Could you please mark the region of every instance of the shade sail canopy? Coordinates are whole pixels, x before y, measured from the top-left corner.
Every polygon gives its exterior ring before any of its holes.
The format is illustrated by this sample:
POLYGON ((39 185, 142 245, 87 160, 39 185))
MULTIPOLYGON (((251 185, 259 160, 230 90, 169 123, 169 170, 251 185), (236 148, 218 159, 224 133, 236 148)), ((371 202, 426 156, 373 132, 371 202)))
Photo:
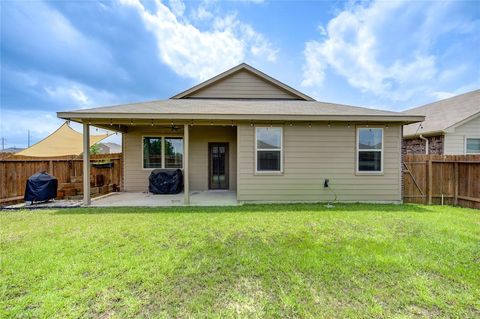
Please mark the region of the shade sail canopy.
MULTIPOLYGON (((51 134, 42 140, 28 148, 15 154, 16 155, 36 157, 50 157, 74 155, 80 155, 83 151, 83 135, 73 129, 65 122, 63 125, 51 134)), ((109 136, 109 134, 102 135, 90 135, 90 147, 109 136)))

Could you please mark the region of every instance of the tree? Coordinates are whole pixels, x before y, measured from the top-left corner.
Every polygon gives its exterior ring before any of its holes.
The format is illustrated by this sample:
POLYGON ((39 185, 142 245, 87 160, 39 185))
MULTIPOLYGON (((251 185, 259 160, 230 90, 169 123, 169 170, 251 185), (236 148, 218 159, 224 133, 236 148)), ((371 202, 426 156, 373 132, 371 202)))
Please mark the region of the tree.
POLYGON ((91 146, 90 149, 90 154, 95 155, 100 153, 100 146, 97 144, 95 144, 91 146))

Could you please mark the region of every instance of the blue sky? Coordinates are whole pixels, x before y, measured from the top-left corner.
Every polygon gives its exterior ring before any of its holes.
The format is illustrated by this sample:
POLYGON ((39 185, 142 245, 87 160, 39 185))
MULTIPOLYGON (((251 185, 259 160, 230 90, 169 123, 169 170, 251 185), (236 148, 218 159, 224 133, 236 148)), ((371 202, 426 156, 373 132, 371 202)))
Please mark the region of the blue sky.
POLYGON ((156 99, 165 99, 195 84, 242 62, 246 62, 280 80, 319 100, 392 110, 402 110, 479 88, 480 84, 480 1, 447 1, 443 2, 417 1, 400 2, 390 1, 219 1, 153 1, 119 0, 115 1, 1 1, 1 135, 7 139, 7 146, 26 147, 28 127, 35 142, 52 132, 61 122, 54 113, 58 111, 156 99))

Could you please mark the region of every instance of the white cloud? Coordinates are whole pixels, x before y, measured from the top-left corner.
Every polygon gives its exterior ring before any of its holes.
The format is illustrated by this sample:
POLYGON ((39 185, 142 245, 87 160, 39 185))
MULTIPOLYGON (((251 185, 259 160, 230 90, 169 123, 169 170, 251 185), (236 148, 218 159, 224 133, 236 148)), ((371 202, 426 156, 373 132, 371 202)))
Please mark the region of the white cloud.
POLYGON ((78 103, 76 104, 83 105, 89 105, 89 100, 88 96, 84 93, 85 92, 76 85, 68 87, 63 86, 51 87, 47 86, 45 89, 49 96, 56 99, 67 100, 72 99, 78 103))
POLYGON ((242 62, 248 57, 264 59, 271 62, 276 60, 277 51, 263 35, 255 31, 251 26, 240 21, 235 14, 215 18, 211 29, 207 31, 202 31, 193 25, 179 18, 179 16, 158 0, 156 4, 156 12, 153 14, 146 10, 139 0, 120 0, 121 3, 134 7, 139 12, 147 28, 156 36, 160 59, 174 70, 179 75, 200 80, 204 80, 216 74, 242 62))
POLYGON ((197 21, 204 21, 212 19, 214 17, 213 13, 208 10, 204 4, 200 4, 197 8, 192 11, 192 18, 197 21))
POLYGON ((439 71, 438 57, 430 51, 431 45, 438 36, 435 32, 446 32, 452 29, 454 24, 450 23, 448 28, 440 28, 449 9, 447 5, 433 3, 430 8, 424 3, 389 1, 377 1, 366 4, 350 5, 330 21, 326 28, 318 26, 322 39, 306 42, 304 52, 303 78, 302 85, 312 87, 321 87, 324 83, 327 72, 331 71, 346 79, 349 85, 364 92, 372 93, 377 96, 395 101, 406 101, 416 94, 431 89, 428 85, 441 75, 449 75, 439 71), (424 20, 417 20, 425 16, 429 18, 424 20))
POLYGON ((452 97, 456 95, 457 94, 453 92, 437 91, 435 92, 432 93, 432 94, 435 98, 439 100, 446 99, 452 97))

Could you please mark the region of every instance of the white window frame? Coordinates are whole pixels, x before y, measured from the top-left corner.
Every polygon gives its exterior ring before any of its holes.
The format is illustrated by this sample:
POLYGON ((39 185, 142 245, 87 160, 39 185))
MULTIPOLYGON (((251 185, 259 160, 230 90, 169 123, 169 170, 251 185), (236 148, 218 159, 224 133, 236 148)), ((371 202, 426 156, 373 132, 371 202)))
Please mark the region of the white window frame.
POLYGON ((355 154, 356 158, 355 163, 356 161, 356 174, 361 175, 380 175, 384 173, 384 129, 383 127, 373 126, 372 127, 360 126, 361 127, 357 127, 356 138, 356 152, 355 154), (360 137, 359 137, 361 128, 362 129, 380 129, 382 133, 382 145, 381 149, 365 149, 361 150, 359 147, 360 137), (359 153, 363 151, 372 151, 381 152, 381 170, 379 171, 360 171, 359 168, 360 164, 359 155, 359 153))
POLYGON ((255 163, 255 174, 260 174, 265 175, 272 174, 274 175, 283 174, 283 155, 284 151, 283 140, 283 133, 284 131, 282 126, 256 126, 254 127, 255 133, 254 135, 255 153, 254 159, 255 163), (258 146, 257 139, 257 129, 261 129, 262 128, 267 128, 265 129, 275 128, 279 128, 280 130, 280 149, 260 149, 256 146, 258 146), (280 170, 274 171, 258 171, 258 151, 280 151, 280 170))
POLYGON ((467 153, 467 140, 470 139, 480 139, 480 136, 465 136, 464 143, 464 154, 467 155, 480 155, 480 151, 479 153, 467 153))
POLYGON ((174 170, 179 169, 183 170, 184 166, 184 154, 182 154, 182 167, 180 168, 166 168, 165 165, 165 139, 168 138, 181 138, 184 144, 184 137, 182 136, 168 135, 142 135, 141 139, 142 139, 141 145, 142 145, 141 151, 142 157, 142 170, 146 170, 150 171, 156 169, 161 169, 174 170), (161 167, 153 168, 145 168, 144 165, 144 139, 146 138, 160 138, 161 140, 161 167))

